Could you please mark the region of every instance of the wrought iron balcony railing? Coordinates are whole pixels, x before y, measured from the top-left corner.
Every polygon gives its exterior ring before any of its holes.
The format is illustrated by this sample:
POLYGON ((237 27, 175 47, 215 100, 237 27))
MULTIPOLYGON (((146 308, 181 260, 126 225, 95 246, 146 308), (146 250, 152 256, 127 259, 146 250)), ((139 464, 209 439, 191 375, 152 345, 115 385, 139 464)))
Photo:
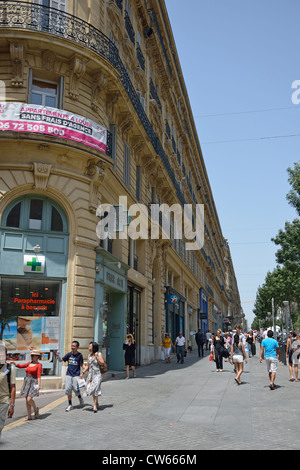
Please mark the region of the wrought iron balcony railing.
POLYGON ((68 41, 75 43, 79 46, 85 47, 92 51, 111 63, 119 73, 121 81, 141 122, 156 153, 160 158, 171 180, 181 204, 185 204, 185 199, 175 177, 174 173, 160 141, 157 137, 137 94, 127 71, 120 58, 118 50, 114 44, 103 33, 93 26, 86 22, 68 13, 42 5, 15 0, 8 1, 4 0, 0 0, 0 28, 7 28, 31 31, 36 31, 56 36, 68 41))
POLYGON ((142 68, 143 71, 145 71, 145 59, 142 52, 141 48, 139 44, 137 44, 136 48, 137 58, 141 68, 142 68))

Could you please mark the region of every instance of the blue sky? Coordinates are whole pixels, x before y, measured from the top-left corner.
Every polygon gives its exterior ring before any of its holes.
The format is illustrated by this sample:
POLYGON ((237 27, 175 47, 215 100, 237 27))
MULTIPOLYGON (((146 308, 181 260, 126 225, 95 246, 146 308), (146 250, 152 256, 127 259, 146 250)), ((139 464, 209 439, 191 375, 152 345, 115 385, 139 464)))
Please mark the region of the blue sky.
POLYGON ((166 4, 204 158, 223 234, 229 242, 243 308, 250 327, 254 317, 252 311, 258 287, 263 284, 268 271, 272 271, 276 265, 275 254, 278 248, 270 241, 286 223, 297 217, 295 211, 285 200, 290 187, 286 170, 300 160, 300 105, 292 104, 292 81, 300 80, 299 35, 300 1, 296 0, 225 0, 166 0, 166 4))

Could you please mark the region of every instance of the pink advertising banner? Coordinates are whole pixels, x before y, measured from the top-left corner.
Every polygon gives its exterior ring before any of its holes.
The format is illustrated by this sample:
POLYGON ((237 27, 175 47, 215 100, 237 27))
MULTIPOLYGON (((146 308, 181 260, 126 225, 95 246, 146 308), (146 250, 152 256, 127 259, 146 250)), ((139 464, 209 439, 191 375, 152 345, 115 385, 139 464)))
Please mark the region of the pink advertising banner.
POLYGON ((0 131, 7 131, 22 132, 51 135, 83 144, 105 153, 107 149, 107 130, 93 121, 79 115, 73 114, 66 111, 48 107, 19 103, 0 102, 0 131))

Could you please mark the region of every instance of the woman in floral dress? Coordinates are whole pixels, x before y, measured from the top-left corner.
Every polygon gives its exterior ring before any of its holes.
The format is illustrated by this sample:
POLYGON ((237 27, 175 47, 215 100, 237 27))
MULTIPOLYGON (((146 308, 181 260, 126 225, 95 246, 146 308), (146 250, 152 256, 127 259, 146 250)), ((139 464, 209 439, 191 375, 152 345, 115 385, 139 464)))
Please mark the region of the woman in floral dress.
POLYGON ((89 346, 89 350, 90 354, 88 358, 88 363, 84 367, 82 374, 80 375, 81 379, 82 377, 87 370, 89 372, 86 381, 86 387, 85 396, 93 396, 94 403, 93 408, 94 413, 97 413, 98 407, 98 397, 102 395, 101 389, 101 385, 102 377, 100 369, 100 365, 105 363, 102 355, 99 351, 99 347, 97 343, 91 342, 89 346))

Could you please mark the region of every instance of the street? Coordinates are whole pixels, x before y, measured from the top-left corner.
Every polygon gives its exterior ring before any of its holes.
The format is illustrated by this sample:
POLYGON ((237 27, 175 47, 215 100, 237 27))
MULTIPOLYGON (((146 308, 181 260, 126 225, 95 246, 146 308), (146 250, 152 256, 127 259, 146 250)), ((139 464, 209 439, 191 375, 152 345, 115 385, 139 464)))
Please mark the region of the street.
POLYGON ((196 350, 188 354, 184 364, 177 364, 176 357, 172 358, 171 364, 159 363, 137 368, 137 379, 124 380, 125 372, 113 377, 108 373, 102 386, 103 396, 99 399, 100 409, 96 415, 92 411, 92 398, 85 398, 85 407, 79 408, 77 398, 73 397, 73 411, 65 412, 67 401, 62 392, 56 392, 46 397, 35 400, 40 408, 40 419, 24 423, 25 409, 24 399, 17 399, 18 419, 7 421, 0 440, 0 450, 101 450, 130 450, 159 451, 161 455, 167 451, 220 450, 268 450, 294 450, 300 447, 298 414, 300 390, 300 383, 289 382, 289 369, 280 362, 276 380, 276 389, 271 392, 265 362, 259 364, 259 355, 249 359, 242 377, 242 385, 238 386, 234 380, 235 375, 229 362, 225 363, 223 372, 217 374, 214 362, 209 362, 208 356, 199 359, 196 350))

